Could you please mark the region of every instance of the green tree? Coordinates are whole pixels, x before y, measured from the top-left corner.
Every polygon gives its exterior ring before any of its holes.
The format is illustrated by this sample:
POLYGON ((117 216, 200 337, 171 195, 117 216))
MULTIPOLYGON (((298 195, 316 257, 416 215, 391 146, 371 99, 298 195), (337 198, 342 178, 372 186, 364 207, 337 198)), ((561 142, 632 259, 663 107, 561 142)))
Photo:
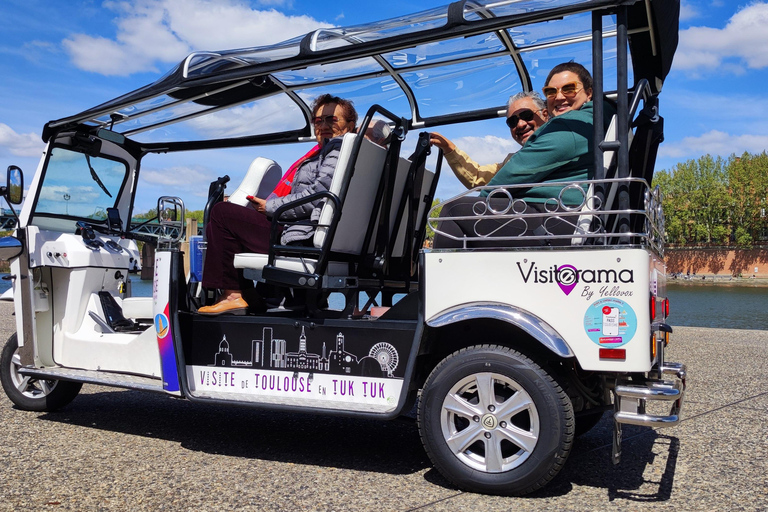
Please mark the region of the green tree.
POLYGON ((678 164, 670 171, 662 170, 655 175, 654 183, 659 185, 663 193, 667 239, 670 243, 684 245, 715 244, 735 244, 741 247, 748 247, 765 239, 768 234, 768 153, 754 154, 745 153, 740 156, 731 155, 727 160, 706 155, 699 158, 678 164))
POLYGON ((693 245, 704 244, 727 244, 730 233, 728 219, 731 201, 728 193, 726 163, 721 157, 713 158, 709 154, 698 159, 677 164, 670 172, 662 171, 657 174, 655 180, 662 190, 664 198, 665 221, 668 241, 672 243, 693 245))
MULTIPOLYGON (((429 213, 429 218, 438 218, 443 207, 437 208, 433 208, 437 205, 442 201, 438 198, 434 198, 432 204, 432 209, 429 213)), ((430 242, 434 241, 434 236, 435 234, 428 221, 426 228, 426 239, 430 241, 430 242)))

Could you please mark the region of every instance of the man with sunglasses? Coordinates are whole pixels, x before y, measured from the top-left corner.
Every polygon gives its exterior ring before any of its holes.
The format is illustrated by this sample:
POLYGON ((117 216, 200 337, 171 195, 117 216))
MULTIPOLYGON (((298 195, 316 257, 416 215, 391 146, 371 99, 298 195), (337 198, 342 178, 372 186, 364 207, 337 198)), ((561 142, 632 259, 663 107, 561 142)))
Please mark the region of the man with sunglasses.
MULTIPOLYGON (((523 148, 512 156, 487 184, 491 186, 539 183, 544 185, 523 189, 513 189, 515 197, 523 199, 529 204, 542 204, 553 198, 559 197, 564 206, 575 207, 584 201, 585 194, 574 188, 567 189, 560 195, 563 186, 554 184, 560 182, 592 179, 594 174, 593 163, 593 122, 592 79, 590 73, 580 64, 573 62, 565 62, 554 67, 550 72, 542 90, 546 98, 550 119, 541 129, 532 134, 523 148)), ((605 103, 606 126, 615 112, 612 105, 605 103)), ((485 190, 480 195, 487 196, 489 191, 485 190)))
MULTIPOLYGON (((537 92, 521 92, 509 98, 506 122, 509 127, 512 138, 522 147, 532 134, 548 120, 548 113, 545 103, 537 92)), ((486 185, 501 168, 508 162, 513 154, 509 154, 503 162, 489 165, 481 165, 474 161, 463 151, 457 148, 453 142, 436 132, 431 132, 430 141, 432 145, 442 149, 445 159, 460 181, 468 188, 486 185)))
MULTIPOLYGON (((565 188, 563 183, 590 179, 594 176, 593 161, 593 123, 592 78, 586 68, 576 62, 566 62, 554 67, 548 76, 543 90, 550 119, 528 137, 522 148, 511 156, 485 185, 491 186, 541 184, 526 188, 506 188, 514 200, 523 200, 525 213, 552 213, 556 210, 577 209, 586 199, 586 186, 565 188), (553 200, 560 204, 553 205, 553 200)), ((494 247, 500 245, 490 238, 494 236, 522 237, 508 245, 529 245, 522 235, 551 233, 565 235, 574 233, 574 221, 564 216, 549 219, 544 230, 540 225, 542 217, 531 216, 524 224, 494 219, 491 214, 479 220, 476 216, 478 198, 463 197, 445 206, 440 217, 465 217, 469 220, 444 221, 440 230, 456 238, 435 237, 434 248, 460 247, 464 236, 475 237, 486 234, 487 238, 468 243, 470 247, 494 247)), ((502 192, 495 192, 489 200, 489 207, 496 211, 509 210, 509 196, 502 192)), ((605 103, 606 126, 615 112, 612 105, 605 103)), ((479 194, 486 198, 492 190, 485 189, 479 194)), ((520 203, 516 203, 519 214, 520 203)))

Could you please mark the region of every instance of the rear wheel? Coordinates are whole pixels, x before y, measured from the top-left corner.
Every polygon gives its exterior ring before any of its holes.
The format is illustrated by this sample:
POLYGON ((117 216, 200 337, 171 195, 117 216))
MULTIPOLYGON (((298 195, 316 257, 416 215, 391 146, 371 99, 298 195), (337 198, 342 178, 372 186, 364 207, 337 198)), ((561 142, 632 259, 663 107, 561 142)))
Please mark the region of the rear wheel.
POLYGON ((78 395, 83 383, 53 380, 43 380, 21 375, 19 371, 21 364, 17 334, 15 332, 7 341, 0 355, 0 381, 5 392, 11 401, 21 409, 39 412, 52 411, 60 408, 70 403, 78 395))
POLYGON ((543 486, 557 474, 564 464, 572 445, 574 434, 574 416, 571 402, 566 393, 548 373, 527 357, 506 347, 492 346, 476 346, 458 351, 444 359, 432 372, 423 388, 418 417, 421 438, 427 452, 437 469, 452 482, 462 488, 478 492, 511 495, 527 494, 543 486))

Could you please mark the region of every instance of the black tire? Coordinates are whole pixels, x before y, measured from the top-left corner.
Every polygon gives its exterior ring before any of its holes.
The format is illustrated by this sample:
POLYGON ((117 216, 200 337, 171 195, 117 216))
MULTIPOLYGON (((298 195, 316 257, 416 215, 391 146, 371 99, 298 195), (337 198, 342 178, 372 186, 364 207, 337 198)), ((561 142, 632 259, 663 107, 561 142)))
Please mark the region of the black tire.
POLYGON ((572 446, 574 435, 574 414, 570 399, 554 378, 528 357, 506 347, 484 345, 465 348, 448 356, 432 371, 423 388, 418 413, 418 424, 422 442, 433 464, 452 483, 468 491, 505 495, 522 495, 532 492, 548 483, 563 467, 572 446), (493 385, 493 394, 481 391, 493 385))
POLYGON ((70 403, 78 395, 83 383, 54 380, 42 380, 22 377, 19 373, 20 363, 18 354, 19 348, 17 335, 15 332, 5 344, 0 355, 0 381, 6 394, 15 405, 24 410, 39 412, 54 411, 70 403))

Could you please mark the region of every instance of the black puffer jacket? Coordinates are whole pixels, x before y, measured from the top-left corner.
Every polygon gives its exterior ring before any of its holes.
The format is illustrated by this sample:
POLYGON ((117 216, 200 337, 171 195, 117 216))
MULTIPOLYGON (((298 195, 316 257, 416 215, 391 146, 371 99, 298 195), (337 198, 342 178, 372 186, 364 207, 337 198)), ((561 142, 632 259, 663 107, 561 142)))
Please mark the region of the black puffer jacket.
MULTIPOLYGON (((342 141, 342 137, 336 137, 327 141, 319 154, 303 163, 298 169, 294 178, 290 194, 283 197, 273 197, 266 200, 266 212, 271 217, 278 208, 284 205, 303 198, 315 193, 329 190, 338 159, 342 141)), ((290 225, 282 232, 281 243, 285 244, 309 239, 313 236, 322 205, 323 199, 318 200, 298 205, 283 212, 280 219, 290 221, 308 219, 312 221, 312 225, 302 224, 290 225)))

